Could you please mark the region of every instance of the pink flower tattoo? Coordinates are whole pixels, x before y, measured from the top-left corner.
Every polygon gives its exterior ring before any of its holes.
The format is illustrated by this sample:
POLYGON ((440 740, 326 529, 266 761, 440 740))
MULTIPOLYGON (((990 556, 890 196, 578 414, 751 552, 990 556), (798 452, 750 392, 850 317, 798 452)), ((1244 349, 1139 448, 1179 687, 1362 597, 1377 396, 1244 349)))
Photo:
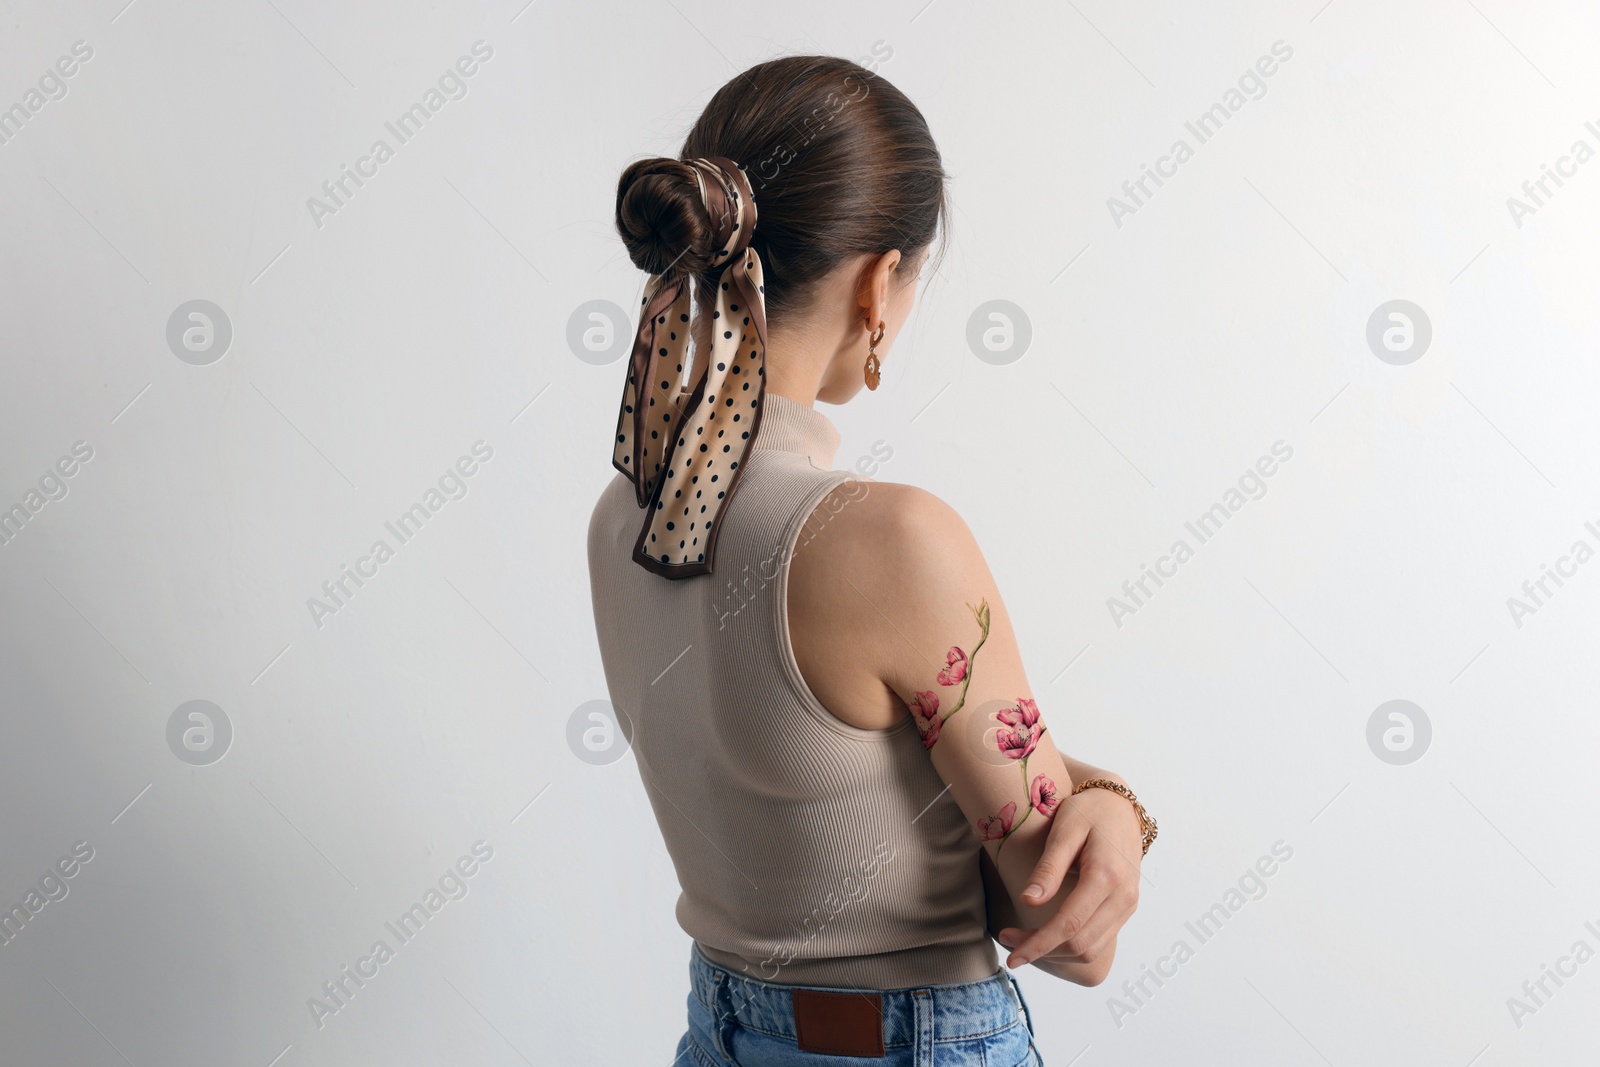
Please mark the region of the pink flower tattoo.
POLYGON ((1013 726, 1021 725, 1030 727, 1037 723, 1039 718, 1039 712, 1035 701, 1027 698, 1019 698, 1016 705, 996 712, 997 717, 1003 722, 1013 726))
MULTIPOLYGON (((1029 798, 1029 805, 1014 823, 1005 825, 997 836, 982 837, 983 840, 1000 840, 996 853, 1032 812, 1037 811, 1044 818, 1051 818, 1060 804, 1060 795, 1055 783, 1047 775, 1037 775, 1030 781, 1027 772, 1027 762, 1046 731, 1035 701, 1028 698, 1018 698, 1015 705, 1000 710, 994 714, 1001 724, 995 735, 995 744, 1002 754, 1017 763, 1024 788, 1029 798)), ((994 824, 980 824, 980 836, 994 831, 994 824)))
POLYGON ((1060 798, 1057 786, 1047 775, 1039 774, 1033 779, 1030 788, 1030 803, 1032 808, 1047 818, 1054 814, 1060 803, 1060 798))
POLYGON ((952 686, 960 683, 967 674, 969 663, 968 657, 959 646, 952 646, 946 656, 947 666, 937 673, 937 681, 944 686, 952 686))
POLYGON ((931 749, 938 739, 943 721, 953 715, 964 706, 977 653, 990 634, 991 616, 986 600, 980 598, 977 606, 967 605, 980 629, 980 636, 969 654, 959 646, 951 646, 947 653, 945 666, 937 672, 936 679, 939 685, 948 687, 960 685, 960 690, 952 704, 941 712, 940 701, 933 690, 913 690, 914 700, 909 708, 917 724, 925 749, 931 749))
POLYGON ((1017 705, 997 712, 997 718, 1007 726, 997 731, 995 741, 1000 752, 1012 760, 1025 760, 1033 753, 1046 728, 1039 725, 1039 714, 1035 701, 1025 698, 1019 698, 1017 705))
POLYGON ((942 718, 938 715, 939 703, 938 697, 931 691, 914 691, 914 703, 911 709, 925 749, 931 749, 939 736, 942 725, 942 718))
POLYGON ((1017 806, 1015 802, 1007 802, 996 815, 980 819, 976 827, 981 841, 1003 840, 1011 831, 1017 806))

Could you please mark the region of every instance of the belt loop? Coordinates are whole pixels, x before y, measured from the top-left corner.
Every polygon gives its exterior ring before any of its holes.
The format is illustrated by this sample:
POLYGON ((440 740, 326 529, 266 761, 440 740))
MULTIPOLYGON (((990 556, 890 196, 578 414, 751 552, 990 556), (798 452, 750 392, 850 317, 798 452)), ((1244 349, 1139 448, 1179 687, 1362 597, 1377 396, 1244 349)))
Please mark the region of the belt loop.
POLYGON ((1005 975, 1010 983, 1022 1010, 1030 1035, 1034 1035, 1034 1028, 1027 1002, 1022 995, 1020 985, 1015 978, 1009 971, 1004 971, 1005 975))
POLYGON ((914 1067, 933 1067, 934 1024, 932 996, 931 991, 924 989, 912 990, 912 997, 914 1008, 914 1067))
POLYGON ((719 968, 715 972, 715 985, 713 999, 715 1020, 713 1030, 713 1039, 718 1053, 725 1060, 732 1062, 729 1036, 736 1023, 730 988, 730 975, 719 968))

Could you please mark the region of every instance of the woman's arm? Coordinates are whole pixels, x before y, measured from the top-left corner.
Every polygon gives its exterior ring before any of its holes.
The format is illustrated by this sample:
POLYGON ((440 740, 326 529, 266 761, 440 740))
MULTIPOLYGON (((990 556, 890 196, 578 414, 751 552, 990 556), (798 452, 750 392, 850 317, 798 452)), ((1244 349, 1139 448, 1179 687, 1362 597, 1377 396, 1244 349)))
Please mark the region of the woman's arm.
POLYGON ((959 515, 936 497, 912 486, 873 481, 864 494, 860 486, 796 555, 791 573, 790 615, 796 626, 796 654, 808 679, 821 675, 842 699, 817 694, 840 719, 863 728, 884 728, 912 713, 927 754, 984 847, 993 918, 1019 942, 1035 926, 1024 956, 1055 975, 1086 985, 1102 981, 1114 955, 1115 933, 1131 910, 1123 893, 1106 893, 1105 883, 1137 885, 1138 820, 1125 799, 1095 788, 1073 797, 1074 766, 1081 776, 1096 770, 1063 757, 1044 713, 1033 696, 1003 599, 971 532, 959 515), (1088 880, 1067 872, 1105 823, 1120 850, 1130 848, 1128 820, 1132 820, 1133 879, 1110 877, 1097 865, 1090 893, 1070 892, 1088 880), (1042 861, 1060 869, 1047 877, 1043 894, 1024 895, 1042 861), (1093 904, 1091 912, 1068 923, 1074 929, 1057 938, 1064 912, 1093 904), (881 688, 882 700, 843 699, 843 693, 871 692, 871 680, 881 688), (1109 814, 1100 793, 1128 808, 1123 814, 1109 814), (1079 846, 1064 854, 1064 843, 1075 839, 1079 846))

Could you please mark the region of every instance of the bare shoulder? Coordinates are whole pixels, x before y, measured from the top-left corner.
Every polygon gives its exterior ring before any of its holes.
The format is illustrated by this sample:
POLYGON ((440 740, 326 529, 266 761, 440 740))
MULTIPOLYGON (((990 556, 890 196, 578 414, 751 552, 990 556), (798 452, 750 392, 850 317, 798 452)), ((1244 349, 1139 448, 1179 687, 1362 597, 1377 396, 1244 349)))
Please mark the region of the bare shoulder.
POLYGON ((819 557, 860 582, 867 582, 885 592, 904 594, 915 579, 982 562, 982 554, 967 524, 953 507, 933 493, 914 485, 863 479, 845 483, 835 488, 815 511, 807 525, 819 557))
POLYGON ((984 557, 968 525, 953 507, 931 492, 913 485, 856 478, 836 487, 817 506, 801 531, 790 567, 788 613, 797 664, 819 699, 844 722, 864 728, 883 728, 903 718, 912 695, 931 664, 939 664, 951 632, 973 624, 959 591, 970 591, 974 603, 994 586, 984 557))

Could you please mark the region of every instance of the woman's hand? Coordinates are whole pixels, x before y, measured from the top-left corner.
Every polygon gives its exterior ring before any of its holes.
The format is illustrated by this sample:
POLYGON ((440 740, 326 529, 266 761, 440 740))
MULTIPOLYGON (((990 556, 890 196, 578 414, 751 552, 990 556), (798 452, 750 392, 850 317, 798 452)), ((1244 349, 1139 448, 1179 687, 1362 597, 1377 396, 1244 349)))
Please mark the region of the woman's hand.
MULTIPOLYGON (((1057 812, 1044 851, 1022 896, 1026 905, 1046 905, 1063 887, 1069 891, 1054 915, 1036 930, 1010 926, 998 931, 997 940, 1012 951, 1006 966, 1016 968, 1033 963, 1054 974, 1064 964, 1075 964, 1079 975, 1086 964, 1102 979, 1110 967, 1118 932, 1137 907, 1144 827, 1130 802, 1108 789, 1091 788, 1065 799, 1057 812)), ((1102 776, 1121 783, 1119 777, 1068 759, 1068 768, 1075 781, 1102 776)))

